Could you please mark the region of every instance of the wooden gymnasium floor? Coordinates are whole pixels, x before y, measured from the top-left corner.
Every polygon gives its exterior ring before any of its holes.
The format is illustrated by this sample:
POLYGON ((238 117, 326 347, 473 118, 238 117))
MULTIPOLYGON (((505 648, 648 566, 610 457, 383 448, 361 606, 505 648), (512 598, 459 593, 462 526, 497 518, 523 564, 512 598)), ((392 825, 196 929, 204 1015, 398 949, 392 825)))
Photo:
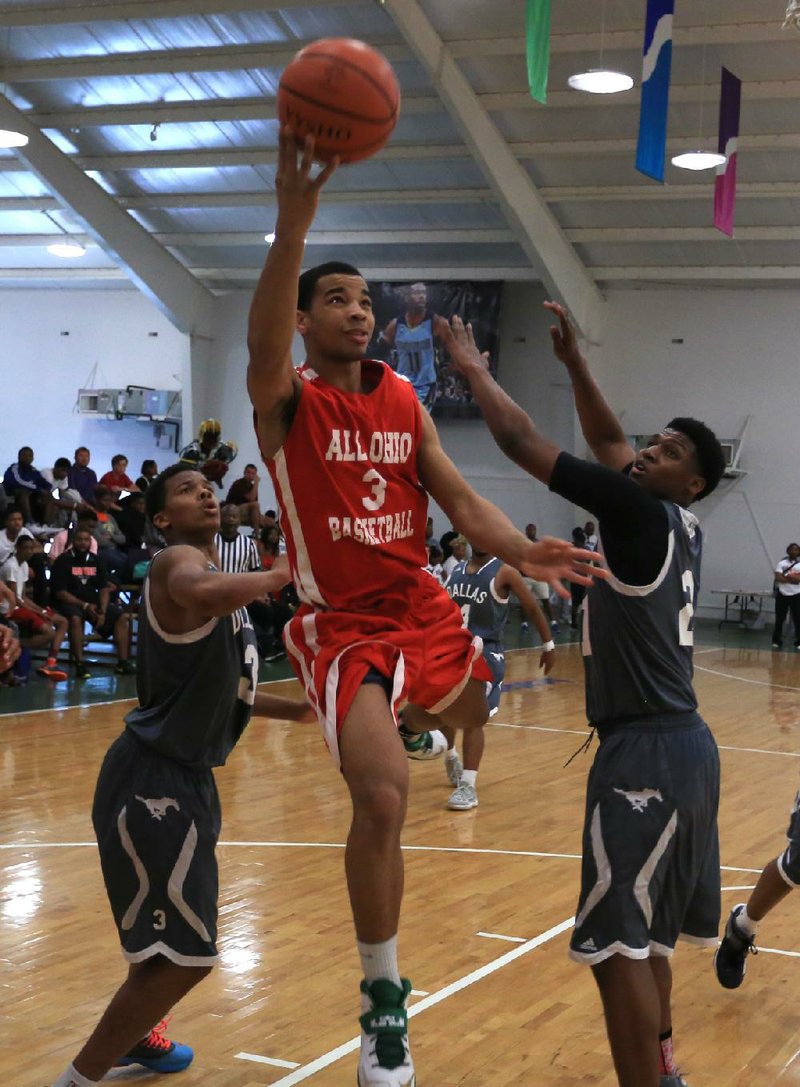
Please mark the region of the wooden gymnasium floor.
MULTIPOLYGON (((412 764, 412 792, 405 836, 406 889, 400 960, 418 992, 411 1000, 413 1046, 420 1087, 556 1087, 577 1083, 611 1087, 615 1084, 591 973, 565 957, 578 884, 582 797, 591 754, 563 765, 584 738, 583 695, 577 646, 562 648, 553 684, 536 680, 537 655, 531 650, 512 651, 499 719, 490 725, 477 811, 451 814, 443 806, 449 792, 441 764, 412 764)), ((330 766, 315 727, 255 722, 218 777, 223 804, 220 968, 178 1007, 170 1033, 196 1047, 195 1063, 180 1078, 181 1087, 284 1087, 303 1082, 322 1087, 355 1083, 358 973, 342 869, 348 805, 343 784, 330 766)), ((98 762, 120 727, 122 704, 4 717, 0 734, 2 1019, 0 1082, 9 1087, 42 1087, 52 1081, 79 1047, 124 972, 93 846, 89 810, 98 762)), ((780 850, 800 764, 800 656, 754 649, 699 646, 696 661, 700 705, 722 748, 723 786, 721 818, 723 910, 745 897, 762 865, 780 850)), ((712 976, 711 953, 682 946, 676 955, 675 1026, 679 1062, 693 1087, 800 1085, 800 1036, 796 1012, 800 987, 800 900, 790 898, 769 919, 743 989, 726 994, 712 976)), ((127 1068, 113 1078, 138 1083, 144 1074, 127 1068)), ((272 689, 296 695, 296 684, 286 680, 272 689)))

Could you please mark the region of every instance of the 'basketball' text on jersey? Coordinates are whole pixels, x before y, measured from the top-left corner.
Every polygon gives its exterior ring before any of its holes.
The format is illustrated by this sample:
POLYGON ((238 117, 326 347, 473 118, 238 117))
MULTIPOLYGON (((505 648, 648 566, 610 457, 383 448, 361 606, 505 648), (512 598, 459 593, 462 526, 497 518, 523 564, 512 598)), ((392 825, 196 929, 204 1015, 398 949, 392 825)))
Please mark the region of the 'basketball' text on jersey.
POLYGON ((358 431, 332 429, 330 442, 324 458, 328 461, 333 460, 342 462, 367 461, 372 463, 405 464, 411 455, 413 446, 413 435, 408 432, 373 432, 365 449, 358 431))

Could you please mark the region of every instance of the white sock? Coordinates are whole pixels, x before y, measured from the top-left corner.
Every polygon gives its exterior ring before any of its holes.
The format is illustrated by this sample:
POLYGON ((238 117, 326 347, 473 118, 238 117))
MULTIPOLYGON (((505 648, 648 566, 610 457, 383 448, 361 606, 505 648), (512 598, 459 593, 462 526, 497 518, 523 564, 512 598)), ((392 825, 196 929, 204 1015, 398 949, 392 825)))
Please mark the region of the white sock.
POLYGON ((478 770, 463 770, 461 776, 461 783, 475 787, 478 770))
POLYGON ((72 1063, 65 1072, 53 1083, 52 1087, 96 1087, 98 1081, 90 1080, 77 1072, 72 1063))
POLYGON ((382 978, 387 979, 400 986, 401 982, 397 960, 397 935, 379 943, 369 944, 357 940, 357 946, 360 957, 365 979, 368 983, 382 978))
POLYGON ((759 922, 755 921, 748 916, 746 906, 743 906, 741 910, 736 916, 734 920, 736 927, 748 937, 754 937, 757 932, 759 922))
POLYGON ((447 757, 451 759, 458 759, 458 753, 457 748, 454 743, 452 747, 448 748, 447 753, 447 757))

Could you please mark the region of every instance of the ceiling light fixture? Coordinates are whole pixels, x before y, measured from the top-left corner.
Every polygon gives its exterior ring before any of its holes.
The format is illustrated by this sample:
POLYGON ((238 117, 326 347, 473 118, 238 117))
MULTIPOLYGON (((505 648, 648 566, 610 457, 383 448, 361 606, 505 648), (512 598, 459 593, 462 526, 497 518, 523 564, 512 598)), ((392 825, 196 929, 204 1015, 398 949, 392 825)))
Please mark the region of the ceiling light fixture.
MULTIPOLYGON (((702 57, 700 91, 698 148, 683 152, 671 158, 672 164, 680 168, 695 171, 701 171, 714 169, 725 164, 727 159, 724 154, 703 148, 703 114, 705 91, 706 53, 707 46, 705 42, 703 46, 702 57)), ((704 17, 707 10, 707 0, 704 6, 704 17)))
POLYGON ((726 155, 711 151, 699 149, 682 153, 671 158, 672 164, 678 167, 695 171, 701 171, 715 168, 726 163, 726 155))
POLYGON ((568 85, 575 90, 596 94, 605 94, 618 93, 630 89, 633 85, 633 79, 627 74, 608 69, 591 69, 584 72, 574 74, 568 78, 568 85))
POLYGON ((628 90, 633 86, 634 80, 625 73, 603 67, 606 4, 606 0, 603 0, 601 12, 600 44, 599 67, 574 74, 568 78, 568 84, 572 89, 593 94, 613 94, 628 90))
POLYGON ((47 245, 47 251, 52 255, 62 258, 78 258, 83 257, 86 253, 85 247, 81 244, 71 239, 69 234, 53 216, 47 210, 42 209, 43 214, 50 224, 56 227, 63 235, 63 241, 58 241, 47 245))

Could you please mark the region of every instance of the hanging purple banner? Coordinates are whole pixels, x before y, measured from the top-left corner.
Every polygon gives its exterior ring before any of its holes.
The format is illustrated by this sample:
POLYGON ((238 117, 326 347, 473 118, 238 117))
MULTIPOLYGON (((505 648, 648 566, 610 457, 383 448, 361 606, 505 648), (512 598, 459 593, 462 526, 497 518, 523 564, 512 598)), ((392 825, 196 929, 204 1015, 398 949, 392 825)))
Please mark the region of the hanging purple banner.
POLYGON ((636 169, 658 181, 663 182, 664 176, 669 94, 671 71, 674 0, 648 0, 644 42, 639 134, 637 146, 636 169))
POLYGON ((726 235, 733 236, 737 177, 738 141, 740 122, 741 94, 741 80, 724 67, 721 68, 721 86, 718 151, 726 156, 726 163, 718 167, 715 185, 714 212, 714 226, 726 235))

